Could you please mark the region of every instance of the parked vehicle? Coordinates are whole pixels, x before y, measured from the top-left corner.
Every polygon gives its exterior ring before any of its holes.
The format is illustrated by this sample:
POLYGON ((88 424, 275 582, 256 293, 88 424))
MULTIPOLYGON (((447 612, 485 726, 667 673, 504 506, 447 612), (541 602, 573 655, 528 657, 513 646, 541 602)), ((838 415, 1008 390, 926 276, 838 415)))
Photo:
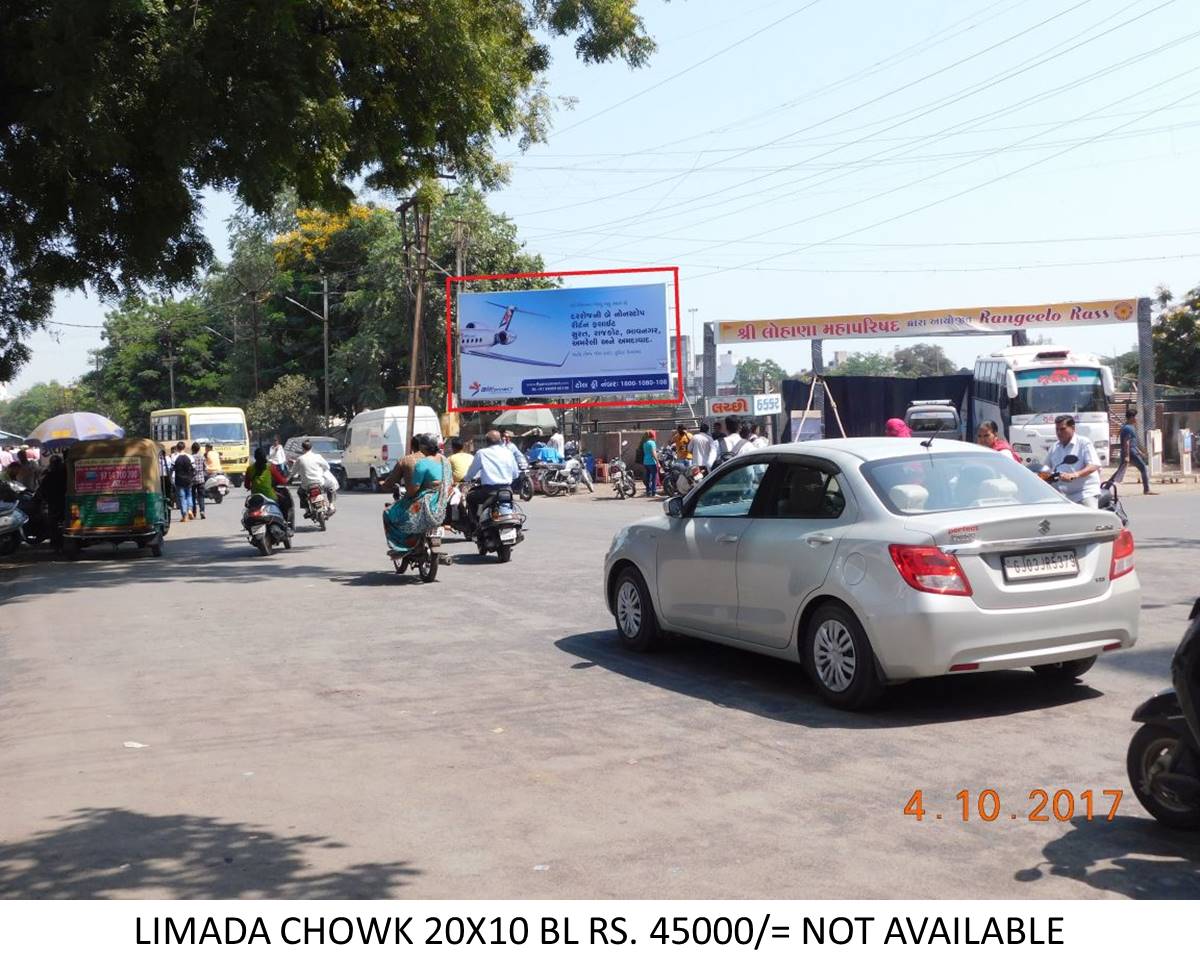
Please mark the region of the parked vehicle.
POLYGON ((839 439, 777 446, 733 458, 685 496, 665 500, 665 515, 633 524, 617 534, 605 562, 605 596, 623 644, 636 651, 650 648, 660 629, 725 642, 745 649, 801 662, 822 698, 841 708, 862 709, 878 701, 887 685, 927 676, 1028 667, 1047 679, 1070 680, 1084 673, 1101 653, 1132 647, 1137 637, 1140 598, 1132 534, 1111 515, 1074 505, 1007 455, 961 441, 886 439, 839 439))
POLYGON ((517 482, 517 486, 518 494, 521 500, 526 502, 532 499, 535 491, 535 486, 529 469, 521 472, 517 482))
POLYGON ((203 406, 199 407, 163 409, 150 412, 151 435, 160 447, 168 451, 177 442, 206 444, 211 443, 219 454, 223 468, 227 468, 233 485, 241 487, 243 472, 251 459, 247 427, 243 410, 235 407, 203 406))
POLYGON ((591 493, 594 489, 593 484, 580 458, 576 455, 568 458, 562 463, 537 462, 531 465, 531 473, 545 496, 554 497, 564 492, 575 493, 580 485, 585 486, 591 493))
POLYGON ((621 499, 632 499, 636 494, 636 484, 633 477, 629 471, 628 466, 621 456, 615 456, 609 462, 610 479, 615 493, 621 499))
POLYGON ((344 461, 344 451, 339 441, 332 436, 304 435, 290 438, 285 442, 284 447, 290 473, 295 459, 303 452, 301 446, 304 441, 309 441, 313 450, 325 459, 338 482, 338 489, 345 490, 348 484, 344 461))
POLYGON ((693 461, 679 458, 674 446, 667 446, 658 452, 657 457, 659 463, 661 483, 664 492, 668 495, 680 496, 690 491, 692 487, 708 474, 707 468, 697 465, 693 461))
POLYGON ((1197 700, 1200 696, 1200 598, 1192 607, 1187 630, 1175 652, 1172 663, 1173 686, 1149 699, 1136 709, 1132 720, 1143 723, 1131 740, 1127 754, 1127 773, 1137 798, 1158 821, 1170 827, 1195 830, 1200 828, 1200 720, 1197 716, 1197 700))
POLYGON ((63 531, 63 553, 69 558, 77 558, 82 548, 101 542, 115 544, 132 541, 156 557, 161 557, 165 535, 169 532, 171 515, 166 501, 165 480, 160 471, 158 448, 152 440, 135 438, 78 442, 66 452, 67 486, 65 521, 63 531))
POLYGON ((22 484, 14 483, 0 484, 0 556, 9 555, 16 551, 22 542, 26 541, 26 528, 29 523, 29 512, 33 507, 33 497, 22 484))
MULTIPOLYGON (((393 406, 361 412, 355 416, 347 430, 347 440, 342 459, 348 486, 366 485, 374 492, 379 492, 379 481, 385 477, 397 460, 407 454, 406 435, 408 412, 407 406, 393 406)), ((436 412, 428 406, 417 406, 414 416, 413 435, 426 434, 441 436, 440 424, 436 412)))
POLYGON ((229 478, 223 473, 215 473, 208 476, 204 485, 204 494, 214 503, 220 504, 231 491, 232 485, 229 478))
POLYGON ((278 504, 261 493, 247 494, 241 523, 250 544, 255 547, 265 556, 269 556, 275 548, 281 546, 286 550, 291 549, 293 530, 288 525, 278 504))

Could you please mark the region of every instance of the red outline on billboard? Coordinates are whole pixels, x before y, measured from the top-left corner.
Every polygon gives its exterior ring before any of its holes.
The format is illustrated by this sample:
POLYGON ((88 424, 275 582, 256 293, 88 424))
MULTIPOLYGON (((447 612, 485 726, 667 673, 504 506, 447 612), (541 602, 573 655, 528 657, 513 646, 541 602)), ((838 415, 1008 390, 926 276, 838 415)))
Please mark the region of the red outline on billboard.
POLYGON ((535 272, 480 275, 448 276, 445 281, 446 311, 447 412, 460 413, 497 412, 512 409, 538 408, 561 409, 597 407, 636 407, 649 405, 680 404, 685 399, 681 335, 681 317, 679 305, 679 266, 637 268, 535 272), (453 352, 452 283, 489 280, 554 278, 558 277, 647 273, 672 272, 675 310, 676 364, 677 397, 672 398, 586 402, 557 401, 545 403, 516 405, 458 406, 454 404, 457 393, 453 391, 454 371, 453 352))

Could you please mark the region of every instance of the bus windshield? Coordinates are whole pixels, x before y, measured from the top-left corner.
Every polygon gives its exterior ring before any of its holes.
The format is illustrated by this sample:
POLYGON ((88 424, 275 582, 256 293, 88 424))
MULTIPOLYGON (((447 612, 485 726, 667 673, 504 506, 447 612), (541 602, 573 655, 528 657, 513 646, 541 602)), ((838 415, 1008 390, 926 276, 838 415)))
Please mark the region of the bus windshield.
POLYGON ((191 440, 199 442, 211 442, 215 444, 244 444, 247 440, 246 426, 239 420, 210 420, 191 418, 189 426, 191 440))
POLYGON ((1069 367, 1057 367, 1016 371, 1019 394, 1011 403, 1011 415, 1058 415, 1108 411, 1099 368, 1069 367))

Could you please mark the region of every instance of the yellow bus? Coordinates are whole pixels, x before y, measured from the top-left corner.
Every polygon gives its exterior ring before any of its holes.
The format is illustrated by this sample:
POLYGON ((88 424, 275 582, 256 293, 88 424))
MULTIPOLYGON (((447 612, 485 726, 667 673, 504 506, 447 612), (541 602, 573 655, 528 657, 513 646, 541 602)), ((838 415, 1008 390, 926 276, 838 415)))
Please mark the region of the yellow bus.
POLYGON ((162 448, 167 449, 179 442, 184 442, 189 448, 194 441, 201 444, 212 443, 221 458, 223 470, 235 485, 240 485, 242 476, 249 462, 250 451, 246 421, 242 408, 202 406, 198 407, 163 409, 152 412, 150 416, 151 436, 162 448))

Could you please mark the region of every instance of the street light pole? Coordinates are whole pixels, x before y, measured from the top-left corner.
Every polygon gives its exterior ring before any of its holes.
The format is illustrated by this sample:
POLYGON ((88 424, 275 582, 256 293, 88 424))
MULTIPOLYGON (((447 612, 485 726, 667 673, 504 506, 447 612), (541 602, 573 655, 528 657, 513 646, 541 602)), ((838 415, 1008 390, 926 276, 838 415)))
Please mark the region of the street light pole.
POLYGON ((324 388, 324 401, 323 399, 325 427, 330 428, 330 384, 329 361, 329 300, 328 275, 322 274, 323 315, 322 317, 323 329, 324 388))

